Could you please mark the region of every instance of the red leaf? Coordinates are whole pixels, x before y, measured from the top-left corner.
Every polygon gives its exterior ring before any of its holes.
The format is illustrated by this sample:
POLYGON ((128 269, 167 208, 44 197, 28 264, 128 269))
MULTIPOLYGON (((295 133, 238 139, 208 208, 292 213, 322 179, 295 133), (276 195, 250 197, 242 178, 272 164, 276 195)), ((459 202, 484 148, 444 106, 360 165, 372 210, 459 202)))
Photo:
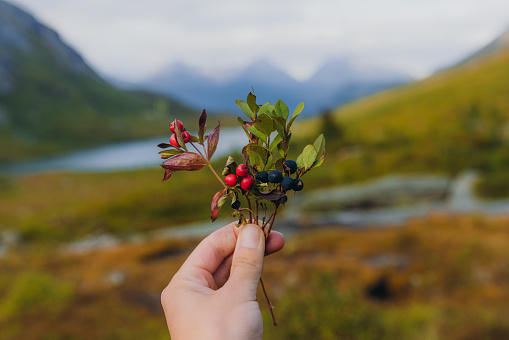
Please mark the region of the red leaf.
POLYGON ((216 150, 219 139, 220 128, 220 124, 218 124, 218 125, 212 132, 208 137, 207 143, 208 143, 207 147, 208 157, 209 162, 216 150))
POLYGON ((160 182, 163 182, 169 179, 171 176, 173 172, 172 170, 165 169, 164 175, 162 181, 160 182))
POLYGON ((218 214, 221 209, 221 207, 218 207, 217 204, 220 199, 225 193, 226 189, 221 189, 223 190, 218 191, 214 196, 211 203, 211 219, 213 223, 217 218, 218 214))
POLYGON ((203 158, 203 157, 198 154, 190 152, 184 152, 166 160, 165 162, 160 165, 167 170, 176 171, 190 171, 199 170, 203 168, 207 163, 203 158))
POLYGON ((204 109, 201 114, 199 118, 199 125, 198 136, 201 143, 203 143, 206 129, 206 125, 207 117, 206 110, 204 109))

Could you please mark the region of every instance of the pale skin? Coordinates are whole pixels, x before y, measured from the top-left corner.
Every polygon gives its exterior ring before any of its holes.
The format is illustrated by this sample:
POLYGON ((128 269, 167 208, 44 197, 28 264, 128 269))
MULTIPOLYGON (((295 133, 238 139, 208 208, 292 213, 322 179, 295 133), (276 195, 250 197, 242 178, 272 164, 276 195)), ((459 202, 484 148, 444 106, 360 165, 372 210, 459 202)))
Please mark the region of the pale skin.
POLYGON ((275 231, 271 232, 266 242, 260 226, 253 224, 237 227, 234 222, 214 232, 203 240, 190 255, 163 292, 161 298, 168 326, 172 340, 220 339, 225 340, 263 339, 263 326, 261 313, 256 297, 257 289, 262 272, 264 256, 280 250, 284 244, 283 234, 275 231))

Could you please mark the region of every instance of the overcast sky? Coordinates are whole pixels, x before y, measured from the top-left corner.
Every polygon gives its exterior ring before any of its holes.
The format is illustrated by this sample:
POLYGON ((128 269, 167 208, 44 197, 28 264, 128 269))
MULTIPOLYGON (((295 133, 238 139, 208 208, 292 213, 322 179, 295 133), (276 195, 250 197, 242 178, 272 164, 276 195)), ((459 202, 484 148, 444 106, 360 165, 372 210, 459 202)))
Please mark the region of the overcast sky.
POLYGON ((228 69, 239 68, 261 59, 266 60, 297 78, 304 79, 312 74, 323 63, 334 58, 347 57, 377 65, 386 66, 407 72, 416 77, 423 77, 437 69, 454 62, 486 44, 509 27, 509 0, 258 0, 254 1, 232 0, 207 1, 203 0, 6 0, 24 8, 61 34, 63 38, 80 52, 91 65, 101 73, 128 81, 136 81, 146 78, 173 62, 182 62, 202 69, 212 74, 228 69))

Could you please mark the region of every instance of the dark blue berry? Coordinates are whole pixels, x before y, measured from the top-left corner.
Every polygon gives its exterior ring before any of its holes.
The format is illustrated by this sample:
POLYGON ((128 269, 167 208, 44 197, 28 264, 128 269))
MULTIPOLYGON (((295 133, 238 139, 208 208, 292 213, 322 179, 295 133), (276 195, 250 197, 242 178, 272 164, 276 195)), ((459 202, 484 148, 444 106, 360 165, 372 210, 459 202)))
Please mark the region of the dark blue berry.
POLYGON ((235 201, 231 204, 232 209, 235 209, 236 210, 240 208, 241 204, 241 202, 237 200, 235 201))
POLYGON ((282 179, 283 181, 283 176, 281 172, 277 170, 272 170, 268 175, 268 181, 272 183, 281 183, 282 179))
POLYGON ((296 179, 295 181, 294 188, 292 188, 296 191, 301 191, 303 188, 303 183, 301 179, 296 179))
POLYGON ((285 172, 289 171, 292 174, 296 172, 297 168, 297 163, 293 160, 286 160, 284 164, 285 170, 285 172))
POLYGON ((267 183, 268 181, 268 173, 265 171, 261 171, 257 173, 255 177, 256 177, 256 179, 263 183, 267 183))
POLYGON ((286 190, 291 190, 294 188, 296 181, 296 180, 290 177, 284 177, 281 183, 281 186, 286 190))

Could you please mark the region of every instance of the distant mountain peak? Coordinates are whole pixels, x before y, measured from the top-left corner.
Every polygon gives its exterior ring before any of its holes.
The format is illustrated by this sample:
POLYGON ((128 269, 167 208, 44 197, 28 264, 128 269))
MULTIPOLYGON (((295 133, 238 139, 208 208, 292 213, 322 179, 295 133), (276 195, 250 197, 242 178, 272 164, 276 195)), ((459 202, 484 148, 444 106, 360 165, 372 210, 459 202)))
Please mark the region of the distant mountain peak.
POLYGON ((65 69, 71 72, 80 73, 96 76, 95 73, 78 53, 62 40, 58 33, 40 22, 33 16, 27 12, 5 1, 0 0, 0 80, 0 93, 6 93, 13 89, 13 73, 20 58, 24 59, 37 58, 42 55, 45 55, 47 60, 52 64, 65 69))

